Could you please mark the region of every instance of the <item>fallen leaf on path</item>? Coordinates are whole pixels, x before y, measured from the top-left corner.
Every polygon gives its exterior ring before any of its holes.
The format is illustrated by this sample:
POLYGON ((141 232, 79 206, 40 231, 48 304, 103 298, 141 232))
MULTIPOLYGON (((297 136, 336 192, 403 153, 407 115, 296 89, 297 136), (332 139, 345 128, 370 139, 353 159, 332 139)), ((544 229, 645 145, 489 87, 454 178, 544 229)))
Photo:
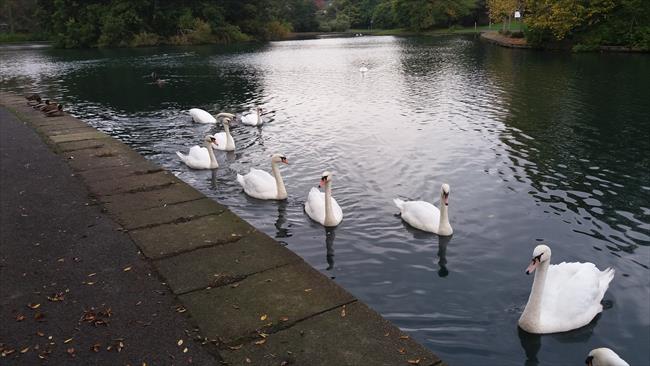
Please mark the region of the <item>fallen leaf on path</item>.
POLYGON ((260 319, 261 320, 263 321, 267 319, 269 317, 267 316, 269 315, 265 314, 261 316, 260 319))
POLYGON ((36 309, 40 307, 42 305, 39 303, 29 303, 27 306, 31 309, 36 309))
POLYGON ((281 317, 280 320, 284 322, 289 320, 289 318, 285 316, 281 317))
POLYGON ((91 273, 86 276, 88 277, 92 277, 96 275, 96 273, 91 273))
POLYGON ((345 317, 346 315, 346 307, 344 304, 341 311, 341 317, 345 317))
POLYGON ((183 344, 183 340, 181 339, 179 339, 177 343, 178 346, 181 346, 183 344))
POLYGON ((131 270, 133 268, 130 266, 126 267, 122 270, 125 272, 127 272, 131 270))
POLYGON ((245 358, 245 362, 247 363, 251 363, 252 362, 250 358, 245 358))
POLYGON ((92 351, 96 353, 100 351, 101 347, 101 344, 99 343, 95 343, 97 344, 94 344, 91 348, 92 351))
POLYGON ((243 346, 243 344, 239 344, 241 345, 233 346, 228 346, 229 349, 234 350, 238 350, 242 348, 243 346))
POLYGON ((261 340, 254 342, 256 345, 261 345, 265 343, 266 341, 266 339, 261 339, 261 340))
POLYGON ((22 314, 18 314, 15 319, 19 322, 24 320, 26 317, 22 314))
POLYGON ((239 286, 240 284, 241 283, 237 283, 233 284, 229 287, 234 288, 235 288, 239 286))
POLYGON ((44 335, 44 333, 40 331, 37 331, 36 334, 41 337, 45 336, 44 335))
POLYGON ((74 339, 72 338, 68 338, 70 339, 66 339, 64 342, 64 344, 66 344, 72 341, 74 339))
POLYGON ((313 290, 310 288, 308 288, 303 290, 306 292, 310 292, 313 290))
POLYGON ((406 361, 410 364, 417 365, 420 363, 420 359, 415 359, 413 360, 408 360, 406 361))
POLYGON ((183 350, 183 353, 187 353, 188 352, 188 348, 186 346, 183 350))
POLYGON ((21 349, 20 353, 24 354, 25 353, 29 351, 30 347, 28 346, 26 347, 22 349, 21 349))
POLYGON ((47 297, 49 301, 54 302, 63 301, 64 299, 64 294, 63 292, 59 292, 47 297))
POLYGON ((401 336, 398 338, 403 339, 409 339, 410 337, 406 335, 402 335, 404 336, 401 336))

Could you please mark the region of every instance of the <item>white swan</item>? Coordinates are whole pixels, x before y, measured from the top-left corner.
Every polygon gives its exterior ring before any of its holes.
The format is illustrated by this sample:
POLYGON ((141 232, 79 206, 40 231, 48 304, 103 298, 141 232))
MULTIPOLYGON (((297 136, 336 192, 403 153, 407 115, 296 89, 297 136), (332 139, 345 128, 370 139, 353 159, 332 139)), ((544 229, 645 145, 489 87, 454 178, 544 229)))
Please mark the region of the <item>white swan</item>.
POLYGON ((325 193, 322 192, 314 187, 310 190, 305 203, 305 211, 310 218, 324 226, 329 227, 337 226, 342 220, 343 216, 342 210, 336 201, 332 196, 331 189, 332 173, 327 171, 322 174, 319 186, 321 187, 325 184, 325 193))
POLYGON ((257 126, 263 124, 263 120, 261 116, 263 111, 262 108, 258 107, 255 110, 250 112, 251 113, 246 114, 241 117, 241 122, 246 125, 257 126))
POLYGON ((237 173, 237 180, 247 194, 252 197, 267 200, 283 200, 287 198, 287 193, 278 167, 275 163, 281 163, 288 164, 287 158, 282 154, 272 154, 271 161, 273 176, 266 171, 255 169, 250 169, 250 172, 243 176, 237 173))
POLYGON ((629 366, 629 364, 619 356, 615 352, 608 348, 597 348, 589 352, 588 356, 584 362, 589 366, 629 366))
POLYGON ((206 124, 211 123, 215 123, 217 122, 216 118, 206 111, 198 108, 193 108, 189 110, 189 113, 195 123, 202 123, 206 124))
POLYGON ((528 301, 525 308, 518 321, 519 327, 527 332, 541 334, 567 331, 587 325, 602 309, 601 301, 614 275, 614 270, 609 268, 601 272, 593 263, 567 263, 563 262, 557 265, 550 265, 551 249, 545 245, 539 245, 534 248, 532 262, 526 270, 528 275, 537 269, 528 301))
POLYGON ((230 132, 230 123, 235 116, 229 113, 219 113, 216 117, 222 119, 222 123, 224 128, 224 132, 217 133, 213 135, 217 142, 217 150, 234 151, 235 149, 235 143, 233 138, 230 132))
POLYGON ((363 66, 359 68, 359 71, 362 73, 368 72, 368 68, 364 66, 363 66))
POLYGON ((439 209, 430 203, 425 201, 405 201, 398 199, 393 200, 395 204, 400 210, 402 219, 415 228, 425 231, 434 233, 443 236, 449 236, 453 234, 453 230, 448 219, 448 201, 450 188, 448 184, 441 185, 441 200, 439 209))
POLYGON ((196 146, 191 147, 188 156, 177 151, 176 153, 183 162, 189 167, 193 169, 214 169, 218 167, 218 163, 213 152, 213 148, 216 142, 213 136, 206 136, 204 141, 205 147, 196 146))

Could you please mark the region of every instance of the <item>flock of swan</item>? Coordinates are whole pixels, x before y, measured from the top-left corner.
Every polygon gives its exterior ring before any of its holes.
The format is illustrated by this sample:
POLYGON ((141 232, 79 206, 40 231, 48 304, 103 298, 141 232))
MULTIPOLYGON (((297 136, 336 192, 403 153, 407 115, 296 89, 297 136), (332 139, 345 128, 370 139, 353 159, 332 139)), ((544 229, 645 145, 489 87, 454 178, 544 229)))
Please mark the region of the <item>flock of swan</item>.
MULTIPOLYGON (((531 262, 525 274, 535 273, 531 291, 527 304, 518 321, 519 327, 529 333, 542 334, 564 332, 582 327, 590 323, 602 310, 601 300, 614 276, 614 270, 610 268, 601 271, 592 263, 570 263, 550 264, 551 250, 547 245, 539 245, 534 248, 531 262)), ((216 123, 221 120, 224 131, 204 138, 204 146, 191 146, 188 155, 176 152, 182 162, 192 169, 216 169, 218 165, 213 150, 235 151, 235 143, 230 131, 230 125, 237 117, 230 113, 220 113, 215 116, 204 110, 193 107, 189 112, 195 123, 216 123)), ((425 201, 406 201, 394 199, 402 219, 414 228, 442 236, 449 236, 454 233, 449 221, 448 210, 450 186, 443 183, 440 194, 440 209, 425 201)), ((263 200, 287 200, 287 194, 278 164, 288 164, 285 154, 272 154, 271 159, 271 174, 263 170, 253 169, 244 175, 237 174, 237 181, 248 196, 263 200)), ((308 193, 304 206, 305 213, 313 220, 326 227, 334 227, 342 222, 343 211, 332 195, 332 173, 326 170, 320 177, 319 187, 324 188, 324 192, 314 187, 308 193)), ((597 348, 589 353, 585 363, 590 366, 630 366, 613 351, 607 348, 597 348)), ((261 107, 239 117, 242 124, 258 126, 263 123, 261 107)))

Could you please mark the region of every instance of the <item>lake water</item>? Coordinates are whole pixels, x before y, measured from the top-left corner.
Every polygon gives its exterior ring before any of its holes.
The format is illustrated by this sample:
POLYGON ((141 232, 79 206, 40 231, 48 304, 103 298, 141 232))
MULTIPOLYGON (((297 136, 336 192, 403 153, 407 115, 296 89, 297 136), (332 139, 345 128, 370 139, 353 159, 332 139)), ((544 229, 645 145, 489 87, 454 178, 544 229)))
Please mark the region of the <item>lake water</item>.
POLYGON ((280 241, 453 365, 581 365, 590 349, 603 346, 613 348, 632 365, 650 365, 650 101, 650 55, 622 54, 572 54, 504 49, 481 42, 473 36, 427 38, 364 37, 276 42, 259 45, 102 50, 0 49, 0 88, 20 92, 39 92, 64 102, 74 115, 115 136, 280 241), (529 295, 533 277, 523 274, 535 246, 543 241, 553 249, 552 262, 586 261, 617 270, 600 317, 585 328, 557 335, 533 336, 518 332, 517 321, 529 295), (188 170, 174 153, 185 150, 222 126, 193 124, 186 110, 195 107, 213 111, 242 112, 259 105, 269 111, 261 128, 240 125, 232 129, 238 151, 216 154, 221 167, 215 172, 188 170), (393 197, 438 201, 441 183, 451 184, 449 207, 454 237, 443 239, 403 225, 392 202, 393 197), (278 152, 286 154, 291 165, 281 167, 289 196, 286 202, 264 202, 245 197, 234 177, 252 167, 270 170, 269 155, 278 152), (333 192, 344 212, 343 223, 329 234, 303 214, 303 203, 310 188, 316 186, 324 170, 333 170, 333 192), (169 82, 162 89, 150 83, 148 76, 153 70, 169 82), (362 65, 370 70, 363 75, 358 71, 362 65))

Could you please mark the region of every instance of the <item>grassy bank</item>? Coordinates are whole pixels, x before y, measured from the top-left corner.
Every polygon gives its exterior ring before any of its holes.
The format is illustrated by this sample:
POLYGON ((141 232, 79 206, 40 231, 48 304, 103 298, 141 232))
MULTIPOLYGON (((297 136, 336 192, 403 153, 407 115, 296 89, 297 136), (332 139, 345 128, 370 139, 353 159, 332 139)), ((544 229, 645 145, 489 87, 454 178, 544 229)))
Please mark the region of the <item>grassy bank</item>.
MULTIPOLYGON (((454 34, 463 34, 478 33, 484 31, 497 31, 504 28, 502 23, 495 23, 490 25, 485 25, 474 27, 453 26, 448 28, 435 29, 418 32, 403 28, 387 29, 350 29, 345 33, 353 34, 376 35, 412 36, 415 35, 429 35, 427 36, 454 34)), ((519 22, 511 22, 509 30, 512 31, 517 31, 524 30, 525 27, 523 23, 519 22)))
POLYGON ((0 43, 13 43, 26 42, 43 41, 47 41, 48 39, 42 35, 38 34, 28 33, 0 33, 0 43))

